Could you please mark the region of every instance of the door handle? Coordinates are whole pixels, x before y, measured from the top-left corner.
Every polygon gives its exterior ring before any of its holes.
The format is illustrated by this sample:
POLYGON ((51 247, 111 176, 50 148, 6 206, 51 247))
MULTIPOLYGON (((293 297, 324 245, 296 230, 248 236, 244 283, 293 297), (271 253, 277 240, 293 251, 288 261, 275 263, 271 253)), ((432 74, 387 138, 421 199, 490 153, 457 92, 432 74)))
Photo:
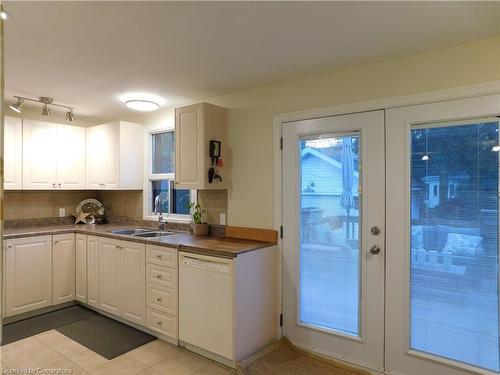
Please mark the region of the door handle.
POLYGON ((370 253, 376 255, 380 253, 381 249, 378 245, 372 245, 374 246, 370 247, 370 253))

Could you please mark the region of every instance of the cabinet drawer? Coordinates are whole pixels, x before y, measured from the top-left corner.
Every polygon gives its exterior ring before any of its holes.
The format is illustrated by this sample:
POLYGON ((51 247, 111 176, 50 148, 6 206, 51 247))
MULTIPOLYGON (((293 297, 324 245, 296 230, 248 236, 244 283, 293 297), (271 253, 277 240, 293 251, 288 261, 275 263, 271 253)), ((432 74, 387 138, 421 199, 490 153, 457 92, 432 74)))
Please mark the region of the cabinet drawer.
POLYGON ((146 294, 146 302, 147 306, 153 308, 157 310, 162 311, 171 315, 177 316, 178 306, 177 290, 149 283, 147 283, 146 294))
POLYGON ((146 262, 158 265, 177 269, 177 250, 171 248, 152 245, 146 245, 146 262))
POLYGON ((160 312, 147 307, 147 316, 146 323, 148 328, 158 333, 169 337, 173 339, 177 340, 177 318, 160 312))
POLYGON ((158 266, 157 265, 147 264, 146 267, 146 278, 147 282, 150 282, 165 286, 170 288, 177 289, 178 281, 178 274, 176 269, 174 269, 158 266))

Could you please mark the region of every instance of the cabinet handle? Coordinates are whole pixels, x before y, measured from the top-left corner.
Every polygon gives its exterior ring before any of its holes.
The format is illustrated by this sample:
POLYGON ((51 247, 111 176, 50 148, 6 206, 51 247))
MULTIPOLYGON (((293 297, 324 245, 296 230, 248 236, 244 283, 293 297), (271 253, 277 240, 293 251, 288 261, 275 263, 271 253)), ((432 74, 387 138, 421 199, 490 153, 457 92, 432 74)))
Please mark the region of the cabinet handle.
POLYGON ((122 249, 123 247, 119 245, 114 245, 117 247, 115 248, 122 249))
POLYGON ((157 325, 160 326, 162 325, 162 322, 161 321, 157 321, 157 325))
POLYGON ((159 296, 157 299, 157 302, 161 302, 162 300, 161 296, 160 298, 159 296))

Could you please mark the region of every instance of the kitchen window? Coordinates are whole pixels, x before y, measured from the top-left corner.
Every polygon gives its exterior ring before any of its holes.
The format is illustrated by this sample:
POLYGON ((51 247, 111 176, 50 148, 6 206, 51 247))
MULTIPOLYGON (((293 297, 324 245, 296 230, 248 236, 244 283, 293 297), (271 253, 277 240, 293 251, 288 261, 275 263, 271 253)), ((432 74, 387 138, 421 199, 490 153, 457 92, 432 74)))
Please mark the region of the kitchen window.
POLYGON ((146 181, 144 207, 145 217, 150 219, 158 217, 160 213, 167 217, 173 221, 188 221, 190 218, 190 210, 188 206, 190 202, 194 201, 196 195, 195 191, 183 189, 175 189, 174 185, 175 167, 175 134, 173 129, 164 129, 160 130, 148 131, 147 135, 148 139, 147 144, 148 175, 146 181))

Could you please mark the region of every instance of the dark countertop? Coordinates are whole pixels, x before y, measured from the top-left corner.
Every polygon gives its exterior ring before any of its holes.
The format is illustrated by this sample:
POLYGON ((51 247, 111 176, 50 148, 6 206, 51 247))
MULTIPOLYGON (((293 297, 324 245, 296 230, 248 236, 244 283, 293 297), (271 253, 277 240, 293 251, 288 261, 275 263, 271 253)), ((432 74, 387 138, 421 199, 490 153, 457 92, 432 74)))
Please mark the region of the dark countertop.
MULTIPOLYGON (((188 232, 175 232, 175 234, 160 238, 149 239, 125 235, 113 234, 109 231, 120 229, 132 229, 138 226, 106 224, 101 225, 81 224, 79 225, 63 225, 41 226, 25 228, 5 228, 3 238, 6 240, 16 238, 71 233, 77 233, 104 237, 175 248, 182 251, 207 255, 212 256, 230 258, 235 258, 240 254, 260 249, 274 245, 274 243, 240 239, 226 237, 204 236, 195 236, 188 232)), ((158 230, 154 228, 147 228, 153 230, 158 230)))

